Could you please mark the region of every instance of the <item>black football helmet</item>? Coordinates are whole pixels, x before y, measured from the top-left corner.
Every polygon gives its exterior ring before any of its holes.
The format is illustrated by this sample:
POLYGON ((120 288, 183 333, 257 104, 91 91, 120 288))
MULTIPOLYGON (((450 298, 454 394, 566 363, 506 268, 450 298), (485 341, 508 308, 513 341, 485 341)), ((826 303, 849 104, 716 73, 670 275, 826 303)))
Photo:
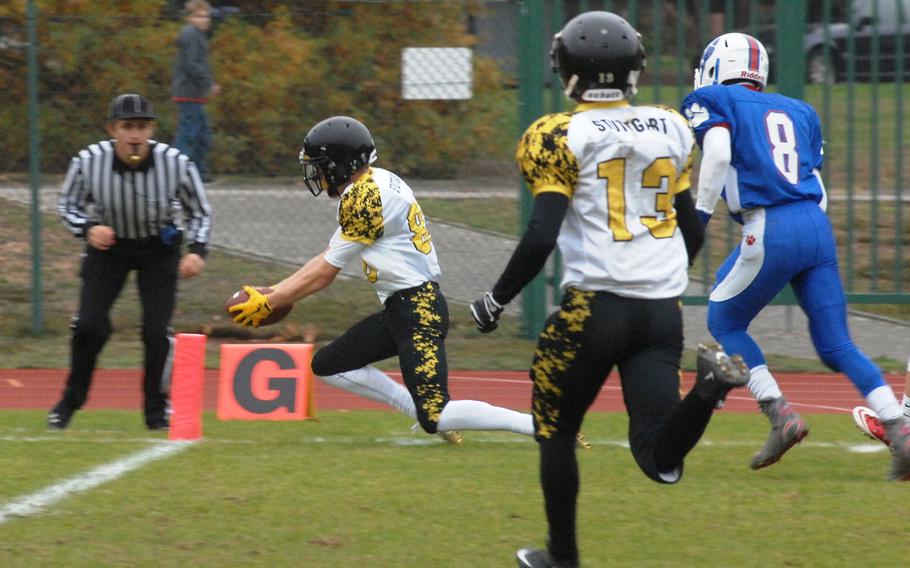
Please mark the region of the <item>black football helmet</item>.
POLYGON ((306 136, 298 158, 303 168, 305 186, 314 196, 318 196, 323 190, 327 190, 329 195, 335 197, 339 195, 339 189, 349 181, 355 171, 376 160, 376 153, 373 139, 368 129, 360 122, 353 118, 345 116, 335 116, 324 120, 312 127, 306 136))
POLYGON ((640 34, 622 17, 607 11, 589 11, 581 14, 568 21, 560 32, 554 35, 550 53, 553 70, 560 75, 567 96, 578 101, 610 101, 631 98, 635 93, 639 75, 645 66, 646 57, 640 34))

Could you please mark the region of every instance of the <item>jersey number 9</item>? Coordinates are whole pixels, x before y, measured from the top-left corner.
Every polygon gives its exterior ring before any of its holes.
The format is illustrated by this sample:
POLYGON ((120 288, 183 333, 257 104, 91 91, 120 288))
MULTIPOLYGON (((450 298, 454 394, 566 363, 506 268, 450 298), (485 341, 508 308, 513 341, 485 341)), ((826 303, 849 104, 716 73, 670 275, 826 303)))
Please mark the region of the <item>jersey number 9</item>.
POLYGON ((415 201, 410 207, 408 214, 408 225, 410 230, 413 235, 411 240, 417 250, 425 255, 429 255, 432 249, 431 235, 426 225, 424 216, 419 206, 415 201))

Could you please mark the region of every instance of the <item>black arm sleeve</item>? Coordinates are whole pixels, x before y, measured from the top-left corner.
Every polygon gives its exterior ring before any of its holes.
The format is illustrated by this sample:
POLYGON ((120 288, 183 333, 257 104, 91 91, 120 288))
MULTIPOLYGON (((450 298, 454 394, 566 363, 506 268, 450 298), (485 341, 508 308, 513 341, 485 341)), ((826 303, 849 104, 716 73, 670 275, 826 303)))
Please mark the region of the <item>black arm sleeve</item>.
POLYGON ((569 204, 569 197, 555 192, 543 192, 534 199, 532 212, 526 231, 502 274, 492 290, 493 299, 502 305, 509 303, 542 269, 556 244, 560 228, 569 204))
POLYGON ((675 196, 674 205, 677 212, 677 218, 678 224, 683 236, 690 266, 692 266, 696 256, 704 242, 704 228, 696 213, 693 199, 690 191, 687 190, 675 196))

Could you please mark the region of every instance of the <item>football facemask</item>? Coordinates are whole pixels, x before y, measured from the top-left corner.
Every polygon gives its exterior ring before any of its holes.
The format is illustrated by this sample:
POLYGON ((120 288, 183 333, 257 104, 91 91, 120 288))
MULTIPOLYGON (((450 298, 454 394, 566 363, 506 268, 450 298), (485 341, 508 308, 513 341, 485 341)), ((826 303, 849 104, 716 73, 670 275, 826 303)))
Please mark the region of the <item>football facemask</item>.
POLYGON ((314 158, 309 158, 302 149, 299 155, 299 160, 303 170, 303 176, 305 185, 312 195, 317 196, 321 194, 325 189, 325 177, 321 166, 328 164, 329 160, 327 156, 318 156, 314 158))

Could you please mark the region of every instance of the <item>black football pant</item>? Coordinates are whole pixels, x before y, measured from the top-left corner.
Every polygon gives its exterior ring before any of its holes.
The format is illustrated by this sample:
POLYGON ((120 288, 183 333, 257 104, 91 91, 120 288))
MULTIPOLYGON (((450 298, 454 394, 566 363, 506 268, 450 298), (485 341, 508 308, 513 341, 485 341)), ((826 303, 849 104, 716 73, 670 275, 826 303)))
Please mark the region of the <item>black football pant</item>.
POLYGON ((629 419, 629 442, 634 459, 645 474, 656 482, 671 483, 677 481, 682 472, 683 459, 701 437, 711 417, 715 401, 703 401, 691 392, 682 402, 679 395, 679 367, 683 346, 682 312, 678 298, 651 300, 627 298, 604 292, 591 292, 568 288, 565 293, 559 311, 549 317, 539 339, 530 374, 534 383, 533 404, 535 435, 540 447, 540 472, 550 530, 550 552, 559 560, 578 561, 575 534, 576 501, 579 484, 578 469, 575 457, 575 439, 587 410, 595 399, 614 366, 618 368, 623 396, 629 419))
POLYGON ((131 241, 121 239, 110 249, 104 252, 87 245, 83 259, 81 273, 82 282, 79 311, 74 319, 71 349, 71 368, 65 389, 62 403, 73 409, 81 408, 86 401, 97 359, 112 331, 110 310, 123 288, 129 272, 135 270, 142 309, 142 338, 145 350, 143 387, 145 420, 148 425, 153 425, 165 418, 169 380, 163 376, 170 351, 171 341, 169 326, 175 305, 180 251, 178 246, 166 246, 156 239, 131 241))
POLYGON ((397 354, 404 383, 415 403, 418 421, 427 433, 437 432, 439 416, 450 399, 447 383, 448 373, 444 340, 448 332, 449 318, 447 303, 436 282, 428 282, 419 286, 399 291, 386 299, 384 309, 356 323, 342 335, 318 351, 312 359, 312 372, 320 376, 327 376, 362 368, 397 354))

